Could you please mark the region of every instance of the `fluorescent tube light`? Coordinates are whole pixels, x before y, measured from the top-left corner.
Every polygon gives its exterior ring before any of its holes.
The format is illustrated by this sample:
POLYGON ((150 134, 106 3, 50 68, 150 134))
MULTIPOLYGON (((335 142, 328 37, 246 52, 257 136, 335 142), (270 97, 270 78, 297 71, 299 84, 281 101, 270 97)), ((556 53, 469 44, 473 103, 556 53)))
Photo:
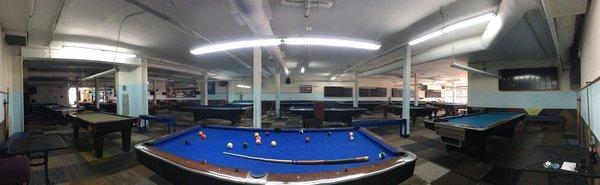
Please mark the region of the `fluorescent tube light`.
POLYGON ((81 81, 85 81, 90 80, 104 76, 111 74, 117 73, 119 70, 118 68, 115 68, 102 72, 83 78, 79 80, 81 81))
POLYGON ((301 73, 303 74, 305 71, 305 67, 301 67, 300 72, 301 73))
POLYGON ((269 39, 255 39, 238 41, 228 42, 214 43, 201 46, 191 50, 190 51, 191 54, 198 55, 222 51, 245 48, 258 47, 274 46, 283 45, 316 45, 323 46, 342 47, 362 49, 371 50, 378 50, 381 46, 381 44, 373 42, 369 42, 354 40, 344 39, 322 38, 273 38, 269 39))
POLYGON ((450 32, 454 31, 474 25, 486 22, 488 22, 494 18, 494 14, 492 13, 489 13, 482 15, 451 25, 448 26, 440 30, 430 33, 426 35, 413 40, 408 43, 410 45, 415 45, 428 40, 450 32))
POLYGON ((288 74, 289 76, 290 72, 288 68, 284 68, 284 72, 287 76, 288 74))
POLYGON ((336 76, 334 76, 329 79, 331 80, 335 80, 336 78, 336 76))
POLYGON ((444 33, 440 30, 434 32, 421 37, 416 39, 409 42, 409 45, 415 45, 419 43, 423 42, 432 38, 438 37, 439 36, 443 34, 444 33))
POLYGON ((267 46, 276 46, 281 44, 281 39, 256 39, 252 40, 246 40, 230 42, 226 42, 220 43, 210 44, 190 50, 191 54, 197 55, 215 52, 222 51, 237 49, 246 48, 258 47, 267 46))
POLYGON ((284 44, 289 45, 317 45, 324 46, 345 47, 370 50, 378 50, 381 46, 380 44, 368 42, 341 39, 323 38, 283 38, 283 40, 284 44))
POLYGON ((451 67, 454 68, 461 70, 468 71, 466 72, 471 72, 477 74, 479 74, 491 77, 500 79, 501 77, 499 75, 493 74, 488 72, 473 68, 466 66, 461 65, 456 63, 451 64, 451 67))
POLYGON ((243 88, 247 88, 247 89, 251 88, 251 86, 239 84, 237 84, 236 87, 243 88))
POLYGON ((138 56, 137 55, 129 53, 118 52, 106 50, 97 49, 81 47, 73 46, 65 46, 61 47, 66 51, 71 52, 78 54, 85 55, 97 55, 108 56, 112 56, 116 55, 118 57, 130 58, 134 58, 138 56))

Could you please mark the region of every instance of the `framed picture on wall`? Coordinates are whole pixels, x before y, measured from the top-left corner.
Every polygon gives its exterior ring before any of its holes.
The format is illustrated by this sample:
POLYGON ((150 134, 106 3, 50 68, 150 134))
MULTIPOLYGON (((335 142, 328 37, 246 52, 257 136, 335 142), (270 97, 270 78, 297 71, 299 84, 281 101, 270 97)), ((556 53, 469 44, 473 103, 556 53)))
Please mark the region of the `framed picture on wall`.
POLYGON ((299 92, 302 93, 312 93, 312 86, 308 85, 300 85, 299 88, 299 92))

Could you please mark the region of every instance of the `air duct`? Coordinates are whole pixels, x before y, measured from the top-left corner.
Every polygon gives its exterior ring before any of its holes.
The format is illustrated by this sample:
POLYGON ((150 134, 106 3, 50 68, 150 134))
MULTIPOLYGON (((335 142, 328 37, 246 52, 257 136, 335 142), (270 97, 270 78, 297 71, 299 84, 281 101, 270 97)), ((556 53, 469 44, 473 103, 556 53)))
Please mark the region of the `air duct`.
MULTIPOLYGON (((271 10, 269 5, 267 1, 257 0, 230 0, 230 4, 232 5, 232 13, 237 22, 243 25, 248 25, 249 29, 257 36, 272 36, 273 32, 270 24, 271 14, 271 10)), ((281 71, 285 71, 286 67, 283 53, 279 47, 280 46, 272 46, 268 47, 264 47, 265 49, 274 60, 276 64, 280 67, 281 71)))
MULTIPOLYGON (((412 65, 416 65, 433 61, 455 55, 459 55, 484 50, 488 48, 492 45, 504 34, 513 28, 524 15, 527 11, 539 8, 538 0, 503 0, 499 7, 496 15, 488 24, 484 32, 481 36, 472 37, 463 39, 443 45, 435 47, 429 50, 412 56, 412 65)), ((361 77, 388 73, 402 68, 403 64, 400 62, 392 62, 376 68, 361 72, 359 75, 361 77)))

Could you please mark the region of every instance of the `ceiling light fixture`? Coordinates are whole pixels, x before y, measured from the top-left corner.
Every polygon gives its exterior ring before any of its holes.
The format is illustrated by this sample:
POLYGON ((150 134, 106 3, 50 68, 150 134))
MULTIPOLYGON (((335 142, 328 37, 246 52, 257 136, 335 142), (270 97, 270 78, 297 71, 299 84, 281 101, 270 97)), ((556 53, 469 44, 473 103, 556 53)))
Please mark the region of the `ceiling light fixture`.
POLYGON ((468 72, 472 72, 473 73, 487 76, 499 79, 502 78, 498 75, 494 74, 488 72, 473 68, 466 66, 461 65, 456 63, 454 63, 450 65, 452 68, 460 69, 458 70, 463 70, 468 72))
POLYGON ((284 72, 287 76, 288 74, 289 76, 290 72, 288 68, 284 68, 284 72))
POLYGON ((99 55, 108 55, 112 56, 115 55, 118 57, 130 58, 134 58, 138 56, 130 53, 118 52, 106 50, 96 49, 83 47, 71 46, 66 46, 66 45, 61 48, 65 50, 65 51, 78 53, 82 54, 99 55))
POLYGON ((198 55, 222 51, 245 48, 258 47, 272 46, 285 45, 317 45, 322 46, 343 47, 360 49, 371 50, 377 50, 381 47, 380 43, 347 39, 321 38, 271 38, 267 39, 257 39, 227 42, 213 43, 198 47, 189 51, 191 54, 198 55))
POLYGON ((251 87, 251 86, 239 84, 237 84, 236 87, 250 89, 251 87))
POLYGON ((336 78, 336 76, 334 76, 329 79, 331 80, 335 80, 336 78))
POLYGON ((301 73, 303 74, 305 71, 305 67, 301 67, 300 72, 301 73))
POLYGON ((413 40, 408 43, 410 45, 415 45, 425 41, 439 36, 444 34, 474 25, 481 23, 488 22, 494 17, 494 13, 487 13, 464 21, 458 22, 460 23, 453 24, 441 29, 418 38, 413 40))

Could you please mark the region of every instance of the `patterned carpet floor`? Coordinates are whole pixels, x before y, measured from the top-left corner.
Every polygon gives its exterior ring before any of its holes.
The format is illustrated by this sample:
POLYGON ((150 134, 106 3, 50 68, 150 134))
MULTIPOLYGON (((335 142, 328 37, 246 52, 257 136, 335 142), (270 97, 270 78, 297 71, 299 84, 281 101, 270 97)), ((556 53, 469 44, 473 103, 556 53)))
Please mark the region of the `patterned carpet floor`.
MULTIPOLYGON (((562 131, 543 130, 533 127, 523 131, 521 127, 517 128, 515 138, 511 140, 506 138, 498 137, 491 137, 488 141, 487 153, 484 159, 479 160, 459 152, 447 151, 445 146, 434 132, 424 127, 423 121, 418 119, 417 124, 411 126, 411 136, 407 138, 402 138, 398 135, 400 131, 398 127, 385 127, 370 129, 395 145, 415 153, 418 157, 414 175, 402 184, 442 184, 446 185, 491 184, 503 185, 522 184, 549 184, 547 175, 538 173, 524 172, 521 168, 525 159, 534 146, 541 144, 548 145, 563 145, 568 143, 562 136, 562 131)), ((59 134, 70 144, 67 149, 51 152, 49 162, 49 169, 50 181, 55 184, 171 184, 137 162, 134 151, 121 151, 121 138, 119 133, 108 134, 104 139, 104 157, 97 159, 93 156, 92 139, 88 133, 83 130, 79 139, 74 139, 71 127, 67 122, 57 126, 55 122, 42 117, 28 121, 29 133, 34 134, 59 134)), ((132 145, 155 138, 166 134, 166 127, 159 123, 152 123, 149 132, 139 133, 136 128, 132 134, 132 145)), ((175 112, 178 130, 192 126, 192 115, 175 112)), ((44 184, 44 178, 43 167, 33 167, 29 184, 44 184)), ((382 117, 382 115, 372 114, 364 117, 374 118, 382 117)), ((251 120, 245 119, 243 125, 249 124, 251 120)), ((581 178, 580 183, 585 184, 586 180, 581 178)), ((214 120, 215 122, 224 124, 228 123, 214 120)))

